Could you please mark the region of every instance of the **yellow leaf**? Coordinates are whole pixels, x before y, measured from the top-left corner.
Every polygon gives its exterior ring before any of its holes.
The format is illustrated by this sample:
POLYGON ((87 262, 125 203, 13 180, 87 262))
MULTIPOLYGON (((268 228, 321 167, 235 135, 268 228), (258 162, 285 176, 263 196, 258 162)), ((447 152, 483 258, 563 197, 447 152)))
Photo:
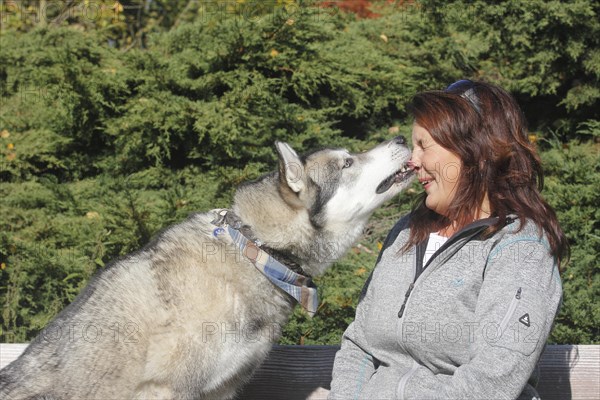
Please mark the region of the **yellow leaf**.
POLYGON ((270 52, 270 56, 274 58, 275 57, 280 53, 275 49, 272 49, 270 52))
POLYGON ((14 149, 14 145, 13 143, 9 143, 7 146, 7 147, 9 150, 13 150, 14 149))
POLYGON ((385 34, 381 34, 380 37, 386 44, 388 42, 388 38, 385 34))
POLYGON ((1 270, 5 270, 6 269, 6 265, 4 262, 0 264, 0 268, 1 270))
POLYGON ((381 242, 377 242, 377 247, 380 252, 382 248, 383 247, 383 243, 381 242))
POLYGON ((5 129, 0 132, 0 137, 6 139, 4 138, 8 138, 10 135, 10 133, 5 129))
POLYGON ((530 142, 531 143, 535 144, 537 141, 537 135, 535 134, 529 134, 528 138, 530 142))
POLYGON ((86 218, 91 219, 99 219, 100 217, 99 213, 94 211, 90 211, 86 213, 86 218))

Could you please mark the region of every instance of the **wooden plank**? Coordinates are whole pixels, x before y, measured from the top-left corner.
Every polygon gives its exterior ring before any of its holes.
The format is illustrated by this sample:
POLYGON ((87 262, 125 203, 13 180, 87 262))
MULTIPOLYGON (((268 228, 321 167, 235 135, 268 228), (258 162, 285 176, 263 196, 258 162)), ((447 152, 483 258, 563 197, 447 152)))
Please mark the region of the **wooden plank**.
POLYGON ((28 344, 0 344, 0 369, 4 367, 17 358, 24 351, 28 344))
MULTIPOLYGON (((238 397, 239 400, 297 399, 304 399, 319 386, 329 390, 333 358, 339 346, 275 346, 267 360, 256 373, 252 380, 238 397), (323 372, 324 376, 319 376, 317 371, 323 372)), ((540 379, 537 388, 543 400, 600 400, 600 345, 549 345, 540 361, 540 379)))
POLYGON ((547 347, 540 361, 540 381, 537 388, 543 400, 584 399, 596 400, 600 399, 600 345, 552 345, 547 347))
POLYGON ((271 399, 304 400, 312 393, 320 387, 329 389, 334 358, 339 346, 279 346, 275 345, 270 353, 268 358, 254 375, 251 381, 238 396, 237 400, 266 400, 271 399))
MULTIPOLYGON (((329 389, 334 358, 339 346, 274 346, 267 360, 256 373, 250 383, 246 386, 238 397, 239 400, 298 399, 306 399, 320 387, 329 389)), ((600 345, 549 345, 540 361, 540 379, 538 390, 543 400, 600 400, 600 345)), ((5 366, 21 354, 28 344, 0 344, 0 368, 5 366)))

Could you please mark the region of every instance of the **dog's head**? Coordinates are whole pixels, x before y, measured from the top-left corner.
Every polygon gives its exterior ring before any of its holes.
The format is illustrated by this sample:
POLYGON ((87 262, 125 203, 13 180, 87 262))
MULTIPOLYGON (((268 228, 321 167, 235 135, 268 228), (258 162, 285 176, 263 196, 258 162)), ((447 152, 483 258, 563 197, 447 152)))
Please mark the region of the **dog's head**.
POLYGON ((397 137, 379 145, 368 151, 354 155, 343 149, 325 149, 301 157, 287 143, 277 142, 276 146, 279 156, 279 175, 280 193, 287 203, 296 208, 304 208, 309 210, 311 220, 314 225, 325 228, 365 222, 375 209, 407 187, 410 183, 413 173, 407 164, 411 154, 403 137, 397 137))
POLYGON ((343 149, 326 149, 299 156, 290 145, 280 142, 275 143, 279 158, 279 170, 264 176, 255 181, 241 185, 236 192, 233 207, 234 212, 252 232, 252 236, 280 254, 286 254, 301 264, 304 273, 310 276, 321 275, 330 264, 340 258, 362 233, 364 226, 373 211, 409 185, 414 172, 407 165, 411 154, 403 138, 398 137, 380 144, 369 151, 353 154, 343 149))

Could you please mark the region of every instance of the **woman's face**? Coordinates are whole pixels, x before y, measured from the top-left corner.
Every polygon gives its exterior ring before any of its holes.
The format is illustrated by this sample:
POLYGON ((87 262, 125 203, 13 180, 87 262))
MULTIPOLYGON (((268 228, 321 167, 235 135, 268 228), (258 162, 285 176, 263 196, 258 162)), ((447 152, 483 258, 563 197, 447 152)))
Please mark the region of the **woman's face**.
POLYGON ((413 150, 411 160, 419 181, 422 185, 427 195, 425 203, 428 208, 441 215, 448 216, 447 213, 449 206, 454 198, 460 175, 462 163, 459 157, 434 141, 429 132, 424 128, 415 123, 413 126, 412 135, 413 150))

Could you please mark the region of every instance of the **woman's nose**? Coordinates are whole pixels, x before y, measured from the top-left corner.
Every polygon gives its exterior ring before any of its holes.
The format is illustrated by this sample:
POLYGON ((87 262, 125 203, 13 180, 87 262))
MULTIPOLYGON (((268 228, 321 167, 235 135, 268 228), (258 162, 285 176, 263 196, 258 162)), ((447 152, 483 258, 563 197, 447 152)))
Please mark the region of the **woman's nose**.
POLYGON ((417 169, 418 167, 418 166, 412 158, 407 162, 408 167, 412 169, 417 169))

